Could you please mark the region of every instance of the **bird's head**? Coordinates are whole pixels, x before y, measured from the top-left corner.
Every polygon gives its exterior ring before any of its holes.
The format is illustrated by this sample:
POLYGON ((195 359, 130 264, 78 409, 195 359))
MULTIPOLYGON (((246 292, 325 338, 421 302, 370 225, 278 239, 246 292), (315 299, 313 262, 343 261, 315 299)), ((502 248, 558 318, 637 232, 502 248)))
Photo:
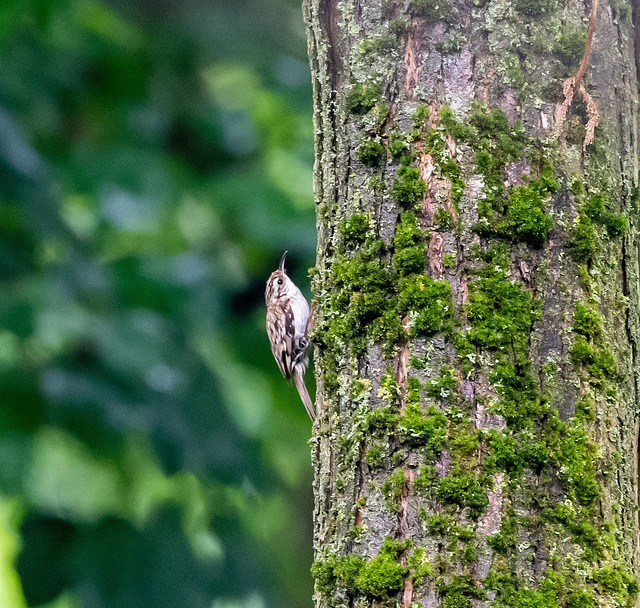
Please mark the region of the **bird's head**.
POLYGON ((289 284, 292 283, 286 273, 284 265, 287 252, 286 250, 282 257, 278 269, 271 274, 267 282, 267 286, 265 294, 265 298, 268 304, 272 300, 277 299, 287 294, 290 289, 289 284))

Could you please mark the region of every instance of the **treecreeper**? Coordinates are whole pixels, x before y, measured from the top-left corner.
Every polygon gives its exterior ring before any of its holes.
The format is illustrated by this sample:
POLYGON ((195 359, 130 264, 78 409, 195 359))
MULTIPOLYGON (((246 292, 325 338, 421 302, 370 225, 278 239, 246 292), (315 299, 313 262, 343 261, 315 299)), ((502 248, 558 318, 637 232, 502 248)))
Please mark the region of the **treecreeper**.
POLYGON ((282 374, 289 383, 293 381, 308 414, 313 422, 315 418, 315 409, 304 381, 304 375, 309 362, 310 342, 308 334, 311 317, 308 302, 300 290, 287 275, 284 267, 287 251, 283 255, 278 269, 271 274, 267 282, 265 297, 267 309, 266 320, 266 327, 271 346, 271 350, 282 374))

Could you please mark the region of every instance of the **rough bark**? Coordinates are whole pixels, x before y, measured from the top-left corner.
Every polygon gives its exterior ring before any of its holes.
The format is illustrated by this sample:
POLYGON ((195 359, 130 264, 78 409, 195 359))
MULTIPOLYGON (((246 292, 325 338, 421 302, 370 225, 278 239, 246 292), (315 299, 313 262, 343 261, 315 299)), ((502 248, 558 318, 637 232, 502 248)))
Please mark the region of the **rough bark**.
POLYGON ((587 67, 573 90, 570 86, 583 58, 592 0, 306 0, 304 6, 314 87, 318 253, 314 282, 317 311, 315 342, 318 418, 313 435, 316 606, 474 606, 545 607, 638 606, 638 371, 639 287, 637 226, 638 194, 636 35, 640 9, 624 0, 600 0, 587 67))

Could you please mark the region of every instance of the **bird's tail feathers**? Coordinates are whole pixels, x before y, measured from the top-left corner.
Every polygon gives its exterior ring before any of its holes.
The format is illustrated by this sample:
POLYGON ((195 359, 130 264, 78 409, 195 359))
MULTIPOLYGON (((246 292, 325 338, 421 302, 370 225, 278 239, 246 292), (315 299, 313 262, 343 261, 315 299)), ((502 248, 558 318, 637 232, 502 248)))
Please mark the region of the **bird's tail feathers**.
POLYGON ((294 382, 304 406, 312 422, 316 419, 314 404, 311 399, 305 384, 301 367, 295 366, 293 377, 294 382))

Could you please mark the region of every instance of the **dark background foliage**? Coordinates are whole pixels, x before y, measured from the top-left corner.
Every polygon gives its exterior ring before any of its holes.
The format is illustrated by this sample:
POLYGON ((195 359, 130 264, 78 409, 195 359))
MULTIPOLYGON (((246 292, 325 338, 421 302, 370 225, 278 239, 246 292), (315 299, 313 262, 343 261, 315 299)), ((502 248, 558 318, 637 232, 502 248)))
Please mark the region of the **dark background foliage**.
POLYGON ((294 607, 310 605, 311 517, 309 422, 297 397, 278 374, 264 331, 263 284, 287 248, 292 276, 305 287, 315 247, 311 185, 312 155, 311 97, 302 16, 296 0, 2 0, 0 10, 0 606, 68 608, 235 608, 294 607))

